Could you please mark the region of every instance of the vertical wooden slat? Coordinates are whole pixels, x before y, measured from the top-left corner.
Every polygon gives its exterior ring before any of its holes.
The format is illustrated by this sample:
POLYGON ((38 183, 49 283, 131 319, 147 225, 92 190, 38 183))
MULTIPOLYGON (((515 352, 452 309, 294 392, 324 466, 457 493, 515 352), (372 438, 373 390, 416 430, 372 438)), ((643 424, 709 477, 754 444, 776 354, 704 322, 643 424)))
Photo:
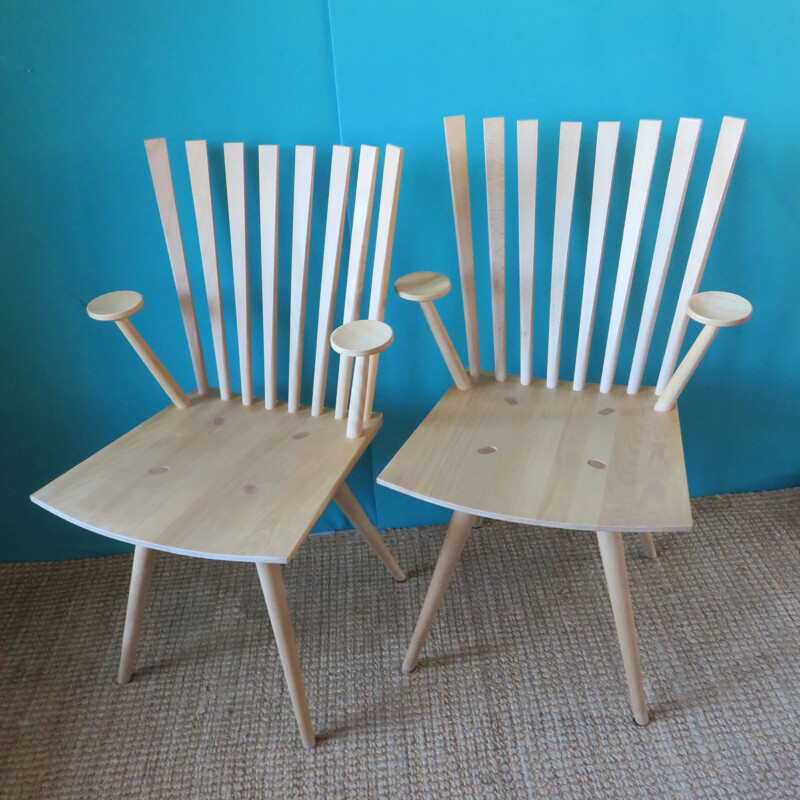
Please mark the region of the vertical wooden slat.
MULTIPOLYGON (((352 224, 343 320, 343 324, 354 321, 358 315, 361 302, 363 281, 377 172, 378 148, 362 145, 360 151, 352 224)), ((335 413, 335 419, 344 419, 347 413, 347 402, 350 386, 353 358, 341 355, 339 361, 339 367, 335 413)))
POLYGON ((698 290, 738 153, 747 120, 724 116, 722 123, 690 252, 657 384, 656 395, 661 393, 672 375, 676 365, 687 324, 686 308, 689 299, 698 290))
POLYGON ((217 248, 208 163, 207 145, 204 141, 189 141, 185 143, 204 277, 221 399, 229 401, 231 394, 225 329, 220 283, 217 248))
POLYGON ((662 121, 640 120, 633 165, 630 189, 623 232, 608 334, 600 387, 602 393, 608 392, 612 388, 627 307, 654 167, 662 121))
POLYGON ((676 235, 703 120, 682 118, 679 123, 653 255, 627 390, 627 394, 637 394, 640 388, 659 305, 676 235))
MULTIPOLYGON (((375 250, 369 308, 369 319, 382 321, 384 316, 390 268, 398 199, 403 159, 403 149, 392 145, 387 145, 385 154, 381 192, 376 232, 375 250)), ((367 380, 365 390, 364 420, 367 421, 371 418, 378 363, 378 353, 369 357, 367 380)))
POLYGON ((562 122, 560 130, 557 181, 556 192, 551 287, 547 368, 547 378, 546 385, 550 388, 555 388, 558 381, 562 324, 563 316, 570 234, 581 131, 581 122, 562 122))
POLYGON ((233 274, 242 402, 245 406, 253 403, 253 387, 251 353, 250 304, 249 295, 249 272, 247 244, 246 193, 244 147, 243 143, 224 143, 224 153, 233 274))
POLYGON ((596 306, 597 295, 603 255, 620 126, 620 122, 599 122, 598 129, 592 195, 580 320, 573 387, 574 391, 581 391, 585 384, 596 306))
POLYGON ((491 292, 495 377, 499 381, 504 381, 506 377, 505 296, 505 178, 504 155, 504 118, 488 118, 483 120, 484 134, 488 228, 491 286, 491 292))
POLYGON ((538 139, 538 120, 519 120, 517 124, 518 200, 519 239, 520 335, 520 381, 522 385, 530 385, 532 377, 532 337, 534 285, 535 224, 538 139))
POLYGON ((470 374, 474 377, 480 376, 480 363, 472 236, 465 121, 463 116, 445 118, 444 123, 456 236, 468 352, 470 374))
POLYGON ((329 357, 335 295, 338 279, 352 152, 352 148, 334 145, 332 158, 321 281, 313 389, 311 412, 312 416, 319 416, 323 411, 329 357))
POLYGON ((315 150, 314 146, 297 146, 295 150, 295 176, 293 218, 290 329, 288 407, 290 414, 295 412, 299 409, 302 372, 303 331, 305 312, 305 302, 311 221, 314 172, 315 150))
POLYGON ((278 209, 279 187, 279 149, 277 145, 260 145, 258 150, 259 156, 259 180, 262 287, 265 392, 265 407, 268 411, 276 407, 277 349, 277 304, 278 282, 278 209))
POLYGON ((208 386, 205 368, 181 233, 166 143, 164 138, 145 140, 145 147, 155 192, 184 327, 199 395, 207 394, 208 386))

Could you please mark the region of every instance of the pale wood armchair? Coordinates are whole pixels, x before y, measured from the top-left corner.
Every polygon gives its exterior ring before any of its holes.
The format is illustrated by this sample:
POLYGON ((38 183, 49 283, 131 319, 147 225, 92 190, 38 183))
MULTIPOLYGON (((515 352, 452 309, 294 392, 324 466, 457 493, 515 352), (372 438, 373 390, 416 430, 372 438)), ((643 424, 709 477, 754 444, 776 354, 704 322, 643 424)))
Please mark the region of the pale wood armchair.
POLYGON ((404 276, 394 285, 399 296, 420 304, 454 383, 378 477, 379 484, 453 510, 452 519, 402 668, 413 671, 476 516, 564 529, 596 531, 622 654, 635 721, 644 726, 648 719, 621 534, 638 531, 647 556, 655 556, 651 532, 691 530, 692 520, 676 400, 720 327, 742 324, 753 311, 746 299, 720 292, 697 293, 746 123, 726 116, 723 120, 656 387, 641 387, 655 322, 701 128, 701 120, 681 119, 677 132, 630 373, 626 385, 614 385, 619 350, 661 128, 661 122, 645 120, 639 125, 600 384, 586 383, 620 124, 599 122, 575 369, 570 381, 558 380, 568 254, 582 124, 571 122, 561 124, 556 189, 546 378, 532 378, 532 331, 538 122, 521 120, 517 125, 518 209, 519 221, 520 377, 506 374, 505 299, 505 152, 503 119, 484 119, 485 161, 494 364, 494 375, 480 369, 465 119, 454 117, 444 119, 470 372, 466 373, 433 303, 451 289, 448 277, 428 271, 404 276), (679 367, 675 369, 689 317, 705 325, 679 367))
POLYGON ((280 403, 276 395, 278 268, 278 146, 259 146, 258 157, 261 263, 263 285, 265 400, 254 397, 251 351, 251 328, 244 144, 224 144, 224 155, 242 395, 231 393, 206 141, 185 142, 219 384, 218 390, 208 386, 165 139, 151 139, 145 145, 198 389, 186 396, 129 320, 143 305, 141 294, 120 290, 94 299, 86 309, 93 319, 115 322, 169 397, 173 404, 35 493, 32 500, 49 511, 95 532, 136 545, 118 677, 120 684, 131 679, 137 640, 155 554, 159 550, 205 558, 253 562, 258 572, 303 744, 312 748, 315 740, 280 566, 288 563, 332 498, 399 582, 406 578, 344 480, 381 427, 382 417, 372 411, 379 352, 392 344, 392 330, 383 322, 403 152, 388 145, 384 161, 368 319, 358 321, 380 153, 376 147, 361 146, 355 195, 344 308, 344 325, 331 334, 345 221, 352 154, 350 147, 333 146, 318 313, 313 388, 310 408, 300 404, 304 324, 316 148, 301 145, 295 149, 288 400, 280 403), (324 408, 330 345, 340 354, 335 409, 324 408))

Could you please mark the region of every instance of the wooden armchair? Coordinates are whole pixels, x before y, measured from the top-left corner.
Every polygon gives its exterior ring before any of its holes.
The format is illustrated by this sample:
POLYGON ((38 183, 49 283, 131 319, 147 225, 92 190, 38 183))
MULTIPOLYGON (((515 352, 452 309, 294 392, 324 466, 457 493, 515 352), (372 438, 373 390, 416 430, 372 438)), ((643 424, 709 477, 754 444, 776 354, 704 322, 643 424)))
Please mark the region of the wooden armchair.
POLYGON ((571 382, 558 381, 569 240, 582 124, 570 122, 561 124, 556 189, 546 379, 532 379, 532 330, 538 124, 535 120, 517 123, 520 327, 520 377, 506 375, 504 120, 484 119, 486 182, 494 357, 494 375, 480 370, 465 124, 463 116, 444 119, 468 350, 469 375, 465 371, 432 302, 450 291, 448 278, 428 271, 404 276, 394 286, 400 297, 420 303, 455 385, 443 397, 379 476, 378 483, 454 511, 403 667, 413 671, 476 516, 534 525, 596 531, 636 722, 644 726, 648 719, 621 534, 639 531, 647 554, 655 556, 651 532, 691 530, 692 521, 676 400, 719 328, 749 320, 752 309, 747 300, 722 292, 697 293, 746 122, 724 117, 655 390, 640 386, 701 127, 701 120, 680 119, 627 387, 614 385, 619 349, 661 127, 659 121, 640 121, 600 384, 586 384, 587 372, 620 123, 600 122, 598 129, 584 278, 574 375, 571 382), (705 325, 679 367, 675 369, 689 317, 705 325))
POLYGON ((132 291, 113 292, 94 299, 86 308, 91 318, 115 322, 174 404, 156 415, 32 495, 33 502, 85 528, 136 545, 118 680, 129 681, 155 550, 207 558, 251 562, 256 565, 303 743, 310 748, 315 742, 280 566, 288 563, 332 498, 399 582, 406 578, 344 480, 382 425, 381 415, 371 412, 379 352, 390 345, 393 332, 383 321, 403 151, 390 145, 385 151, 368 320, 358 320, 378 165, 378 148, 363 146, 360 151, 344 305, 344 325, 331 334, 351 166, 351 148, 333 147, 316 338, 316 352, 311 407, 300 406, 303 340, 315 158, 315 147, 301 146, 295 149, 294 207, 292 245, 288 403, 276 399, 278 182, 278 146, 259 146, 258 169, 264 325, 265 400, 253 396, 244 144, 224 144, 224 154, 242 396, 231 393, 206 141, 185 143, 220 388, 208 388, 165 139, 152 139, 145 144, 198 390, 186 396, 133 326, 129 318, 142 307, 142 296, 132 291), (335 409, 324 408, 330 342, 340 355, 335 409))

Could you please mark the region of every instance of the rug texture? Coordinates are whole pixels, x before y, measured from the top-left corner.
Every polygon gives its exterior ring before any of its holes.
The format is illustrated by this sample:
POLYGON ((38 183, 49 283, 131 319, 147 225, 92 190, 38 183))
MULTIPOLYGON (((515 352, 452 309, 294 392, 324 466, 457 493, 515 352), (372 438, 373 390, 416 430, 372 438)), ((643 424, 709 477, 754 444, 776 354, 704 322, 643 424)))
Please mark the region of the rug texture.
POLYGON ((800 489, 773 492, 703 498, 694 501, 695 532, 656 537, 657 561, 641 558, 636 535, 626 537, 627 559, 652 724, 645 728, 634 726, 595 536, 486 521, 472 533, 415 672, 406 676, 399 669, 443 540, 443 527, 388 531, 384 537, 410 578, 396 584, 361 539, 352 533, 310 538, 284 573, 318 744, 308 752, 300 744, 255 567, 158 554, 132 683, 115 684, 131 557, 127 555, 71 562, 0 565, 0 798, 13 798, 793 798, 800 797, 800 489))

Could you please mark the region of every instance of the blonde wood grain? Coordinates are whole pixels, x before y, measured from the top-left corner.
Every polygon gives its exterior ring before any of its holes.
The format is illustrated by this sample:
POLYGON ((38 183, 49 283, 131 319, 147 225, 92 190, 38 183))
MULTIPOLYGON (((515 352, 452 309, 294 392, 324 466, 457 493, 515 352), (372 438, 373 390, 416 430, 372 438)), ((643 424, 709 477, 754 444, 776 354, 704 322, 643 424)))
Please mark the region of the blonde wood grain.
POLYGON ((279 187, 279 149, 277 145, 260 145, 258 149, 259 159, 259 181, 262 287, 265 396, 265 409, 270 410, 276 407, 277 355, 277 310, 278 288, 278 209, 279 187))
POLYGON ((629 394, 635 394, 640 389, 655 322, 675 239, 703 120, 682 118, 679 123, 652 260, 627 390, 629 394))
MULTIPOLYGON (((361 300, 364 274, 377 173, 378 148, 364 145, 360 150, 356 189, 354 202, 343 319, 344 324, 354 321, 358 316, 361 300)), ((347 411, 347 403, 353 363, 351 357, 341 356, 339 362, 335 414, 337 419, 344 419, 347 411)))
POLYGON ((577 391, 582 390, 585 385, 593 328, 600 275, 604 248, 620 125, 618 122, 599 122, 598 129, 585 268, 573 387, 577 391))
POLYGON ((358 532, 367 542, 381 561, 396 580, 402 582, 406 580, 406 576, 393 557, 367 515, 346 483, 342 483, 334 497, 336 503, 358 532))
POLYGON ((641 668, 622 539, 620 532, 606 531, 598 531, 597 537, 625 671, 634 718, 638 725, 647 725, 649 720, 641 668))
POLYGON ((678 359, 687 323, 686 309, 689 298, 697 293, 726 195, 746 124, 746 120, 724 116, 722 123, 690 251, 656 388, 656 394, 661 394, 669 381, 678 359))
POLYGON ((104 294, 93 299, 86 307, 87 313, 91 318, 100 321, 115 321, 126 318, 139 311, 143 305, 143 298, 140 293, 128 290, 122 290, 104 294))
POLYGON ((443 297, 451 290, 451 284, 450 279, 439 273, 427 271, 406 274, 395 282, 395 291, 400 298, 416 302, 431 301, 443 297))
POLYGON ((639 533, 640 543, 640 549, 645 558, 653 559, 657 558, 657 554, 654 543, 652 534, 648 532, 639 533))
POLYGON ((293 414, 299 409, 301 384, 306 291, 311 222, 314 174, 315 150, 314 146, 296 146, 295 151, 295 176, 293 218, 290 327, 288 403, 288 411, 293 414))
POLYGON ((258 563, 256 567, 267 607, 300 735, 303 745, 307 748, 313 748, 316 743, 294 635, 282 573, 280 565, 258 563))
POLYGON ((354 321, 341 326, 334 331, 330 338, 330 344, 336 352, 351 357, 368 356, 383 351, 393 342, 393 333, 391 327, 382 321, 368 319, 354 321))
POLYGON ((236 561, 288 562, 380 427, 381 417, 377 414, 364 426, 361 438, 347 439, 331 410, 312 418, 308 407, 289 415, 284 404, 268 414, 259 406, 224 402, 213 389, 209 396, 194 399, 186 411, 168 407, 32 495, 33 502, 82 527, 122 541, 180 554, 236 561))
POLYGON ((218 259, 208 163, 207 146, 206 141, 187 141, 185 145, 204 277, 220 392, 223 400, 230 400, 231 392, 225 329, 218 263, 218 259))
POLYGON ((637 138, 626 215, 623 230, 614 294, 600 386, 602 392, 609 392, 613 384, 622 334, 647 204, 661 128, 661 121, 640 120, 637 138))
POLYGON ((249 273, 247 238, 247 222, 244 143, 224 143, 224 155, 233 271, 242 403, 249 406, 253 401, 253 383, 252 370, 249 273))
POLYGON ((321 280, 314 375, 312 397, 312 415, 317 416, 322 412, 324 406, 329 356, 329 343, 332 329, 336 287, 337 287, 349 182, 352 148, 335 145, 333 149, 321 280))
POLYGON ((534 273, 536 197, 538 136, 538 121, 534 120, 517 121, 518 200, 519 252, 520 342, 520 380, 523 385, 529 385, 532 378, 534 273))
POLYGON ((547 369, 547 387, 554 388, 558 382, 562 328, 571 225, 581 130, 581 122, 563 122, 560 131, 552 261, 547 369))
POLYGON ((174 281, 198 390, 201 395, 207 393, 208 385, 196 317, 176 203, 166 142, 164 138, 146 140, 144 142, 174 281))
POLYGON ((159 384, 178 409, 185 409, 189 407, 189 402, 177 383, 128 319, 116 319, 116 324, 159 384))
POLYGON ((419 657, 460 557, 471 529, 476 520, 472 515, 454 510, 425 599, 423 606, 403 663, 403 671, 407 673, 412 672, 416 667, 419 657))
POLYGON ((128 600, 117 681, 121 684, 125 684, 130 681, 133 671, 136 650, 151 576, 154 563, 155 551, 142 546, 135 546, 128 600))
POLYGON ((511 377, 502 385, 485 373, 468 393, 452 388, 438 403, 377 478, 379 484, 438 505, 484 517, 570 529, 644 532, 691 529, 691 513, 677 409, 660 415, 653 412, 654 396, 650 390, 629 396, 621 386, 603 395, 595 383, 576 393, 569 382, 552 389, 539 379, 526 388, 511 377), (590 459, 604 463, 605 469, 592 468, 590 459))
POLYGON ((506 376, 505 297, 505 195, 504 122, 503 118, 489 118, 483 120, 486 177, 488 230, 493 332, 495 376, 498 381, 504 381, 506 376))
POLYGON ((445 117, 444 124, 459 266, 468 352, 469 372, 474 377, 480 376, 480 360, 472 235, 465 120, 464 116, 445 117))
POLYGON ((420 305, 454 383, 459 390, 466 391, 473 387, 464 369, 441 319, 432 302, 422 301, 420 305))

